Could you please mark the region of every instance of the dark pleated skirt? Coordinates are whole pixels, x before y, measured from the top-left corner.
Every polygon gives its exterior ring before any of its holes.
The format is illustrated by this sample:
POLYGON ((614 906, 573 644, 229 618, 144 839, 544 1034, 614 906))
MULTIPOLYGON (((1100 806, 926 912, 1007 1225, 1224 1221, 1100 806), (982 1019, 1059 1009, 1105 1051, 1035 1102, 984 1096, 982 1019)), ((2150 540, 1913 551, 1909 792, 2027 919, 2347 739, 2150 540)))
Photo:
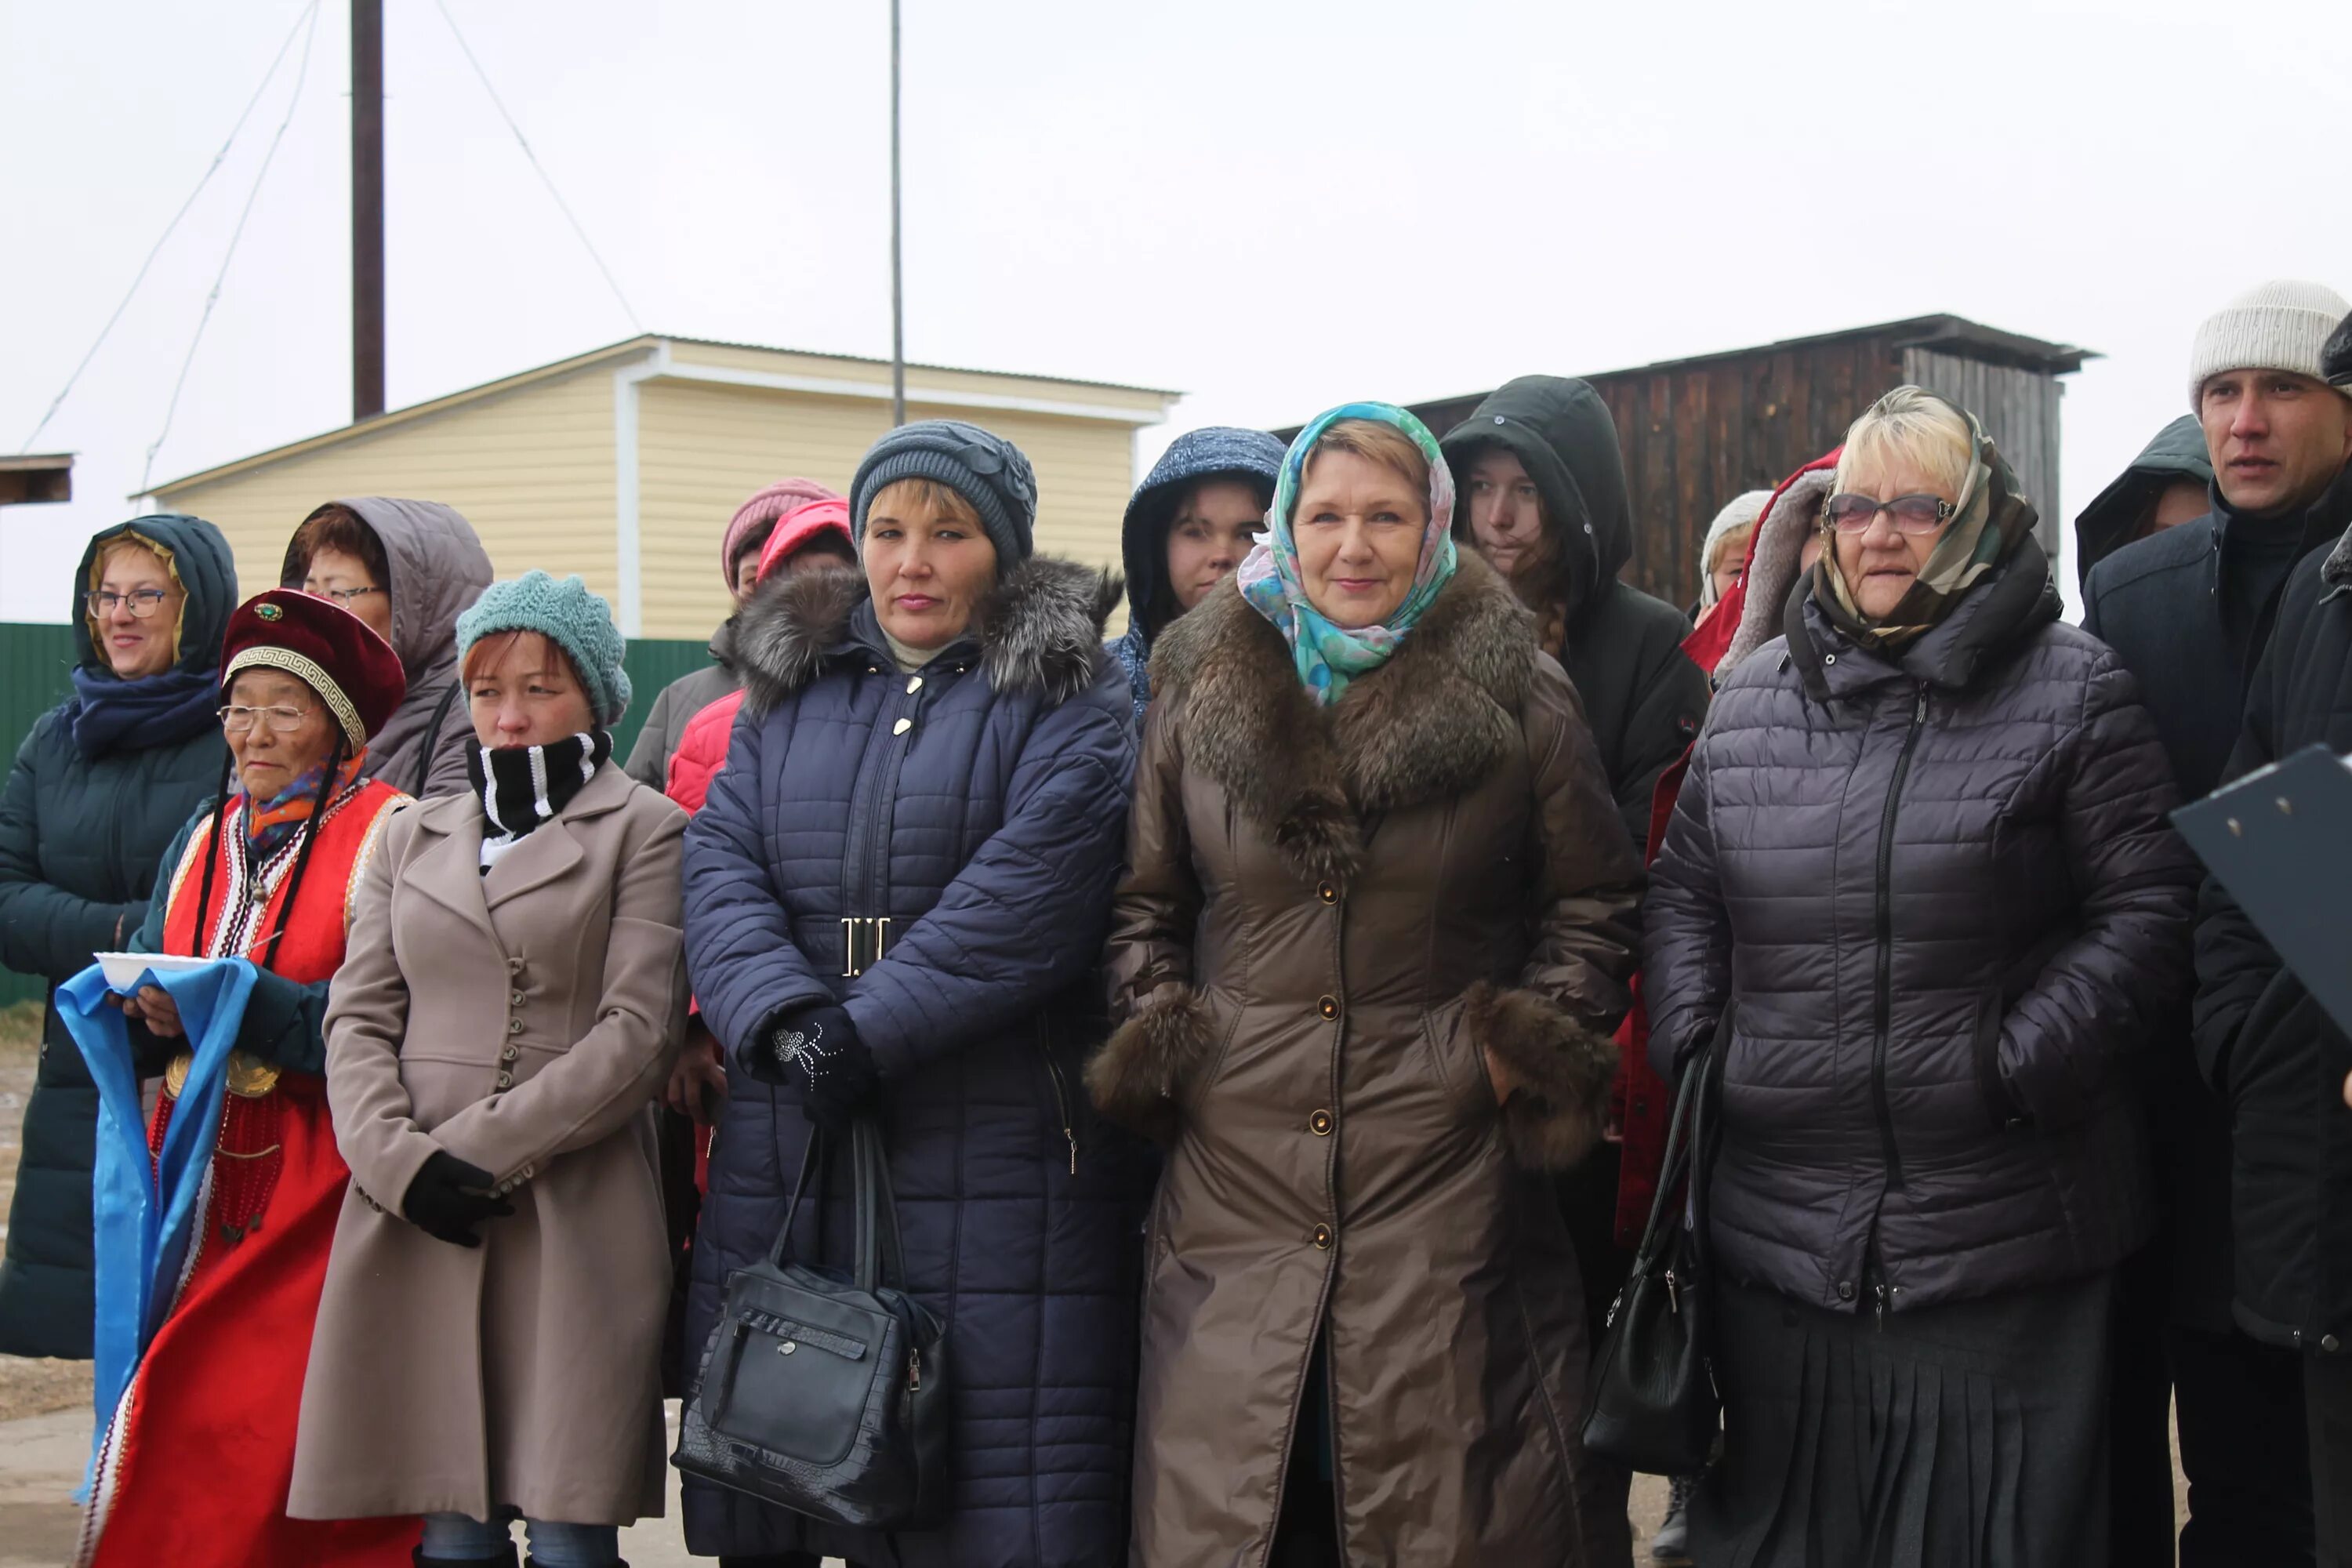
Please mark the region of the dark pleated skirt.
POLYGON ((2107 1387, 2113 1276, 1889 1316, 1825 1312, 1766 1289, 1724 1286, 1717 1291, 1717 1371, 1727 1405, 1723 1459, 1703 1480, 1691 1510, 1691 1547, 1698 1568, 2104 1568, 2109 1563, 2107 1387))

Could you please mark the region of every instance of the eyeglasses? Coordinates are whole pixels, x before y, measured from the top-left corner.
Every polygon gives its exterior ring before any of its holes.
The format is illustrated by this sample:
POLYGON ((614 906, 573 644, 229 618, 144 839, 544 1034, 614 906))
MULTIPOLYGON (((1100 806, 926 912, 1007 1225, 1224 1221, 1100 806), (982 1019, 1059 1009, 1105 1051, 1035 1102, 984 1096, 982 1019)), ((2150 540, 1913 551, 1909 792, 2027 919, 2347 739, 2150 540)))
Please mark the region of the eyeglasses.
POLYGON ((102 619, 111 615, 118 606, 127 605, 132 616, 142 619, 152 617, 171 596, 166 590, 150 587, 135 589, 126 595, 109 590, 91 590, 85 595, 86 608, 92 616, 102 619))
POLYGON ((254 729, 257 720, 268 731, 282 734, 297 731, 315 709, 287 706, 258 707, 230 705, 216 710, 224 733, 233 735, 246 734, 254 729))
POLYGON ((308 595, 330 600, 347 609, 351 608, 353 601, 370 595, 387 592, 380 586, 370 585, 346 588, 321 588, 306 586, 302 591, 308 595))
POLYGON ((1825 510, 1830 521, 1840 532, 1859 533, 1865 531, 1880 511, 1890 513, 1895 529, 1902 533, 1918 535, 1932 532, 1956 513, 1957 507, 1938 497, 1923 493, 1904 495, 1884 503, 1857 493, 1843 493, 1832 498, 1825 510))

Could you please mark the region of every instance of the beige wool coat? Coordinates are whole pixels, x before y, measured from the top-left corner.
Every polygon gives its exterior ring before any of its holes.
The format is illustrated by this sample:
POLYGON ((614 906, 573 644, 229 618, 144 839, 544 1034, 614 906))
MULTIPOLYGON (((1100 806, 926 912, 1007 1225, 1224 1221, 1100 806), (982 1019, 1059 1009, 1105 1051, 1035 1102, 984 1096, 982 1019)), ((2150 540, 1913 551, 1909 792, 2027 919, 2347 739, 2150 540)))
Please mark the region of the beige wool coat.
POLYGON ((329 1102, 353 1182, 340 1216, 305 1381, 289 1513, 313 1520, 455 1510, 479 1519, 509 1507, 531 1519, 618 1525, 663 1512, 664 1446, 657 1355, 671 1279, 655 1155, 654 1104, 682 1035, 688 995, 682 952, 682 811, 608 763, 560 813, 506 853, 486 877, 478 868, 483 808, 469 794, 407 806, 393 819, 362 889, 327 1017, 329 1102), (399 1216, 402 1196, 436 1149, 489 1171, 517 1212, 484 1224, 478 1249, 440 1241, 399 1216))

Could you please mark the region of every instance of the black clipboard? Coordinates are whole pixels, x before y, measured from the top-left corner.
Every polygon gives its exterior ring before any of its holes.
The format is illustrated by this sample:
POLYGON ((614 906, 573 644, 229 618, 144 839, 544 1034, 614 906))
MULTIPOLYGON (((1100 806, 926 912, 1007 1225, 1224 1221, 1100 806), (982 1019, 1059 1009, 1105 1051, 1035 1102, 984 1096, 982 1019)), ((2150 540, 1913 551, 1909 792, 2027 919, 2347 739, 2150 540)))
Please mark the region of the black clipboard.
POLYGON ((2184 837, 2339 1029, 2352 1034, 2352 766, 2321 744, 2313 744, 2174 813, 2173 820, 2184 837))

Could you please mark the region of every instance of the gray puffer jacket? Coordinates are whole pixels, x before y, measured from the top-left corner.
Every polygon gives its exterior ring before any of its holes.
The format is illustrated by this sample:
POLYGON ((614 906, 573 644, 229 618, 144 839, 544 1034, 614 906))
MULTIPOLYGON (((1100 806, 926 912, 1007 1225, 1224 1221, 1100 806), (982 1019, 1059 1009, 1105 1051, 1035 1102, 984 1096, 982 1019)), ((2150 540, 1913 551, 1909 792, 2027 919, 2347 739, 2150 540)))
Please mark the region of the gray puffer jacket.
POLYGON ((2119 1262, 2150 1230, 2153 1205, 2140 1108, 2125 1064, 2183 998, 2196 864, 2166 819, 2177 798, 2166 759, 2131 678, 2104 644, 2059 623, 2047 559, 2029 537, 1923 637, 1889 656, 1857 646, 1833 628, 1800 580, 1777 638, 1735 668, 1718 693, 1652 874, 1645 950, 1654 1062, 1669 1074, 1728 1016, 1720 1146, 1711 1190, 1715 1256, 1727 1273, 1828 1310, 1910 1310, 2084 1277, 2119 1262))

